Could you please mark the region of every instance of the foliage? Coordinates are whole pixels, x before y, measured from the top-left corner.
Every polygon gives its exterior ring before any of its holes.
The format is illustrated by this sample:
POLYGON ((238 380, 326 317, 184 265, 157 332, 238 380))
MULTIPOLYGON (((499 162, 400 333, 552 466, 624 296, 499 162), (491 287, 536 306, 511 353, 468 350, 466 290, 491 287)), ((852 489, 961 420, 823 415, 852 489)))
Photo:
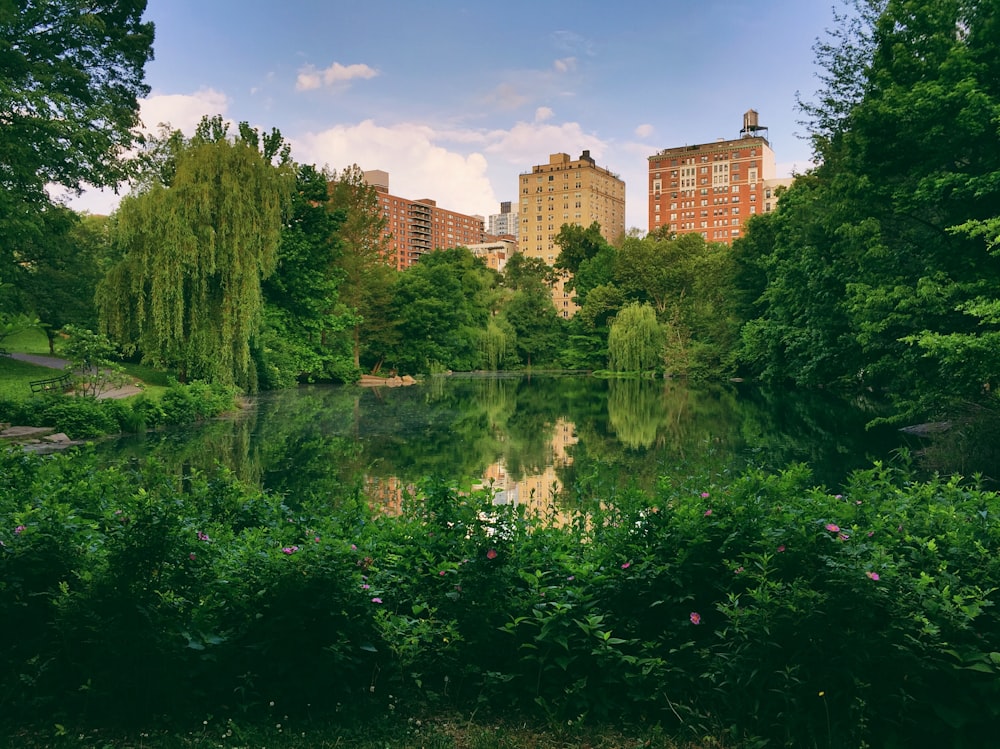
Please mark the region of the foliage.
POLYGON ((816 131, 814 143, 821 165, 786 191, 766 231, 756 233, 744 258, 753 278, 742 287, 763 289, 753 317, 744 328, 742 358, 752 375, 807 384, 855 385, 885 391, 896 401, 899 418, 941 414, 964 402, 988 400, 998 383, 996 292, 1000 261, 990 244, 997 216, 1000 164, 995 147, 999 101, 996 4, 977 0, 953 0, 921 6, 904 0, 855 0, 828 42, 818 46, 824 86, 817 101, 803 106, 816 131))
POLYGON ((354 379, 349 340, 345 332, 356 324, 356 319, 338 298, 345 274, 338 266, 343 249, 337 234, 345 220, 345 214, 332 208, 328 201, 328 175, 310 166, 299 166, 296 175, 296 188, 291 200, 291 215, 282 232, 275 272, 263 282, 264 322, 256 361, 262 390, 291 386, 300 381, 332 380, 349 381, 354 379))
POLYGON ((272 703, 292 720, 359 713, 374 718, 395 708, 476 710, 572 724, 649 722, 671 733, 723 736, 733 743, 809 746, 971 745, 989 741, 997 727, 1000 620, 995 608, 1000 572, 993 550, 1000 541, 998 496, 951 478, 914 482, 904 471, 879 465, 854 474, 840 495, 814 486, 809 470, 797 465, 777 474, 751 470, 722 486, 691 479, 664 480, 654 495, 622 491, 610 502, 556 523, 529 518, 514 506, 493 505, 488 494, 462 495, 446 484, 429 480, 403 507, 403 515, 370 517, 359 503, 346 502, 332 515, 322 500, 289 506, 281 496, 260 493, 224 474, 177 477, 149 463, 100 468, 85 454, 40 458, 9 451, 0 456, 0 612, 12 637, 1 656, 0 699, 7 714, 71 724, 85 714, 105 726, 168 717, 175 726, 228 712, 251 724, 273 720, 272 703), (142 661, 141 675, 127 665, 142 661))
POLYGON ((110 341, 105 334, 73 326, 68 324, 63 331, 68 337, 63 348, 64 355, 69 359, 68 371, 73 374, 74 394, 84 397, 98 398, 108 391, 123 386, 129 379, 119 362, 117 346, 110 341))
POLYGON ((251 390, 257 386, 256 371, 251 356, 252 344, 259 334, 263 313, 262 280, 274 272, 280 235, 292 187, 292 173, 287 149, 277 131, 263 137, 243 123, 235 140, 229 140, 227 127, 220 116, 203 119, 194 137, 187 141, 178 133, 164 135, 159 144, 170 153, 164 168, 168 183, 152 180, 145 190, 125 199, 118 210, 114 237, 124 250, 124 257, 105 278, 98 293, 102 325, 129 353, 139 351, 148 362, 179 371, 181 379, 206 379, 251 390))
POLYGON ((144 65, 152 58, 153 24, 141 22, 146 0, 95 3, 78 0, 6 0, 0 4, 0 156, 0 274, 6 281, 21 260, 21 252, 46 234, 46 214, 54 208, 45 188, 52 183, 75 191, 84 183, 102 186, 116 186, 128 175, 124 157, 136 140, 140 99, 150 91, 144 82, 144 65))
MULTIPOLYGON (((159 400, 142 394, 126 401, 92 398, 79 398, 58 394, 43 394, 30 397, 0 397, 0 413, 5 421, 17 424, 50 427, 75 440, 92 438, 125 432, 133 433, 162 426, 184 424, 212 417, 236 409, 235 392, 230 388, 198 382, 183 384, 174 382, 159 400)), ((36 380, 39 375, 35 373, 30 376, 36 380)), ((27 381, 22 389, 27 392, 27 381)))
POLYGON ((616 371, 638 372, 658 369, 663 364, 664 342, 663 332, 652 307, 647 304, 632 303, 619 311, 611 325, 608 340, 609 366, 616 371))
POLYGON ((497 274, 463 246, 425 254, 419 262, 400 273, 396 281, 393 298, 398 330, 401 342, 388 363, 401 372, 430 372, 446 370, 471 370, 479 367, 481 352, 480 341, 490 318, 491 291, 498 283, 497 274))
POLYGON ((398 341, 395 328, 395 316, 390 314, 391 288, 394 282, 387 233, 388 219, 384 216, 376 189, 367 183, 360 167, 355 164, 329 176, 329 208, 340 213, 342 222, 338 232, 341 248, 337 263, 343 279, 340 290, 340 298, 354 317, 352 343, 355 369, 360 369, 363 347, 369 359, 373 360, 373 371, 378 371, 386 354, 398 341))

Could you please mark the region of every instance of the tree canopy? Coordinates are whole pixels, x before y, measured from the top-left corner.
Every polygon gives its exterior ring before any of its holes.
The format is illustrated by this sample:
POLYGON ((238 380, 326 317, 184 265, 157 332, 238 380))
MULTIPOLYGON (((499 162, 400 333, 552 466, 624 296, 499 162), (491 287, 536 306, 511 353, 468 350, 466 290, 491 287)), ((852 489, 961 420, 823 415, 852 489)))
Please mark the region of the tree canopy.
POLYGON ((144 80, 144 66, 152 58, 153 24, 141 22, 146 0, 0 0, 0 242, 1 262, 14 263, 20 247, 38 236, 39 213, 51 202, 45 188, 52 183, 75 191, 84 183, 100 186, 116 186, 126 177, 124 155, 136 143, 139 107, 138 99, 149 92, 144 80))
POLYGON ((277 132, 263 138, 244 124, 232 140, 220 117, 204 119, 192 139, 178 139, 169 183, 154 182, 145 190, 124 200, 118 210, 115 237, 125 255, 106 277, 98 294, 102 325, 128 351, 137 351, 154 364, 177 369, 183 379, 196 378, 253 389, 256 385, 256 372, 251 359, 252 343, 260 331, 263 307, 261 282, 274 271, 281 233, 295 176, 277 132))
POLYGON ((832 41, 818 45, 819 58, 827 73, 817 101, 804 107, 815 129, 814 144, 821 162, 810 176, 798 179, 783 197, 767 231, 744 239, 754 244, 751 272, 766 279, 755 316, 744 329, 743 359, 755 374, 809 384, 851 383, 887 392, 896 399, 901 415, 938 411, 959 400, 977 399, 1000 384, 1000 316, 996 315, 1000 266, 994 243, 1000 203, 1000 161, 996 124, 1000 119, 1000 57, 997 53, 1000 7, 984 0, 951 0, 922 4, 898 0, 855 0, 832 41))

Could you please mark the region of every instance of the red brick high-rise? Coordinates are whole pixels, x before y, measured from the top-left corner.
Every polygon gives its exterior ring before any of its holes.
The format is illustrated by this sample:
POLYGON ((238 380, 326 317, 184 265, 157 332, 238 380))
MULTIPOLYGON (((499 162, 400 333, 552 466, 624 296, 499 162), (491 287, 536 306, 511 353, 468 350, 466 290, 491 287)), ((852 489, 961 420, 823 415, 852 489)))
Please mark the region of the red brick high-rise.
POLYGON ((376 190, 387 224, 387 232, 389 236, 389 252, 399 270, 409 267, 419 260, 420 256, 434 250, 477 244, 494 239, 484 231, 484 217, 476 215, 468 215, 438 207, 435 200, 424 198, 415 200, 390 194, 388 188, 388 173, 381 170, 364 171, 365 180, 376 190))
POLYGON ((741 235, 743 224, 751 215, 773 211, 777 201, 776 188, 791 184, 791 179, 775 178, 775 158, 767 137, 767 128, 759 124, 757 111, 749 110, 743 115, 743 126, 739 138, 700 144, 667 148, 649 158, 649 232, 664 229, 677 235, 699 232, 707 241, 729 244, 741 235))

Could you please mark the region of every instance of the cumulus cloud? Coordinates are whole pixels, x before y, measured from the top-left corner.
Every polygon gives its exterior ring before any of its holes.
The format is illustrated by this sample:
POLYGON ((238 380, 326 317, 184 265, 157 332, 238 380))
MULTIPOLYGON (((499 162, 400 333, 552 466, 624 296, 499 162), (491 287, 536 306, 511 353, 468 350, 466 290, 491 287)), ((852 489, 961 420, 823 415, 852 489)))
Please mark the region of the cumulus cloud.
POLYGON ((382 127, 370 119, 357 124, 337 126, 291 139, 295 158, 302 162, 330 166, 338 171, 355 163, 364 170, 379 169, 389 172, 389 193, 412 199, 430 198, 443 208, 469 214, 487 215, 499 211, 499 201, 487 176, 488 162, 480 152, 462 153, 445 148, 437 142, 442 136, 430 127, 405 123, 382 127))
POLYGON ((590 150, 593 157, 599 161, 607 145, 595 135, 584 132, 580 124, 575 122, 556 124, 518 122, 508 130, 495 131, 490 134, 489 143, 485 149, 486 153, 518 165, 525 170, 535 164, 546 163, 550 154, 564 152, 577 157, 582 150, 590 150))
POLYGON ((355 79, 370 79, 379 75, 378 71, 366 64, 359 64, 343 65, 335 61, 331 66, 323 70, 319 70, 312 65, 307 65, 300 69, 296 82, 296 90, 303 91, 346 84, 355 79))
POLYGON ((565 57, 554 61, 553 66, 558 73, 566 73, 574 71, 576 69, 577 61, 575 57, 565 57))
POLYGON ((647 138, 653 134, 654 130, 654 126, 650 124, 641 124, 635 128, 634 134, 639 138, 647 138))
POLYGON ((538 107, 535 112, 535 122, 538 123, 550 120, 554 115, 554 111, 548 107, 538 107))
POLYGON ((172 130, 180 130, 186 134, 191 135, 203 116, 225 115, 229 105, 229 99, 225 94, 210 88, 203 88, 192 94, 159 94, 154 92, 147 98, 140 100, 140 117, 146 132, 156 132, 162 124, 168 125, 172 130))

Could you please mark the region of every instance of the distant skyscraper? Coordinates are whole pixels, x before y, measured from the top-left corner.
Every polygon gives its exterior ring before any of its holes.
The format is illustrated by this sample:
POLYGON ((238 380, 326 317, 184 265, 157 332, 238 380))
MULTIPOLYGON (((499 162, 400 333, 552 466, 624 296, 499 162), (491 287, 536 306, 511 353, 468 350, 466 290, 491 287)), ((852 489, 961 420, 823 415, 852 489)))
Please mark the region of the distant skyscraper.
POLYGON ((708 143, 667 148, 649 158, 649 230, 665 229, 676 234, 700 233, 707 241, 730 243, 741 235, 744 222, 752 215, 772 211, 777 203, 776 187, 790 185, 791 178, 775 178, 775 157, 767 137, 767 128, 759 124, 758 112, 751 109, 744 114, 740 138, 729 140, 721 139, 708 143))
POLYGON ((365 179, 376 191, 388 224, 390 256, 394 258, 396 267, 401 270, 417 262, 420 256, 435 250, 483 243, 485 239, 483 216, 463 214, 438 207, 436 201, 426 198, 414 200, 391 195, 388 190, 389 174, 382 170, 364 171, 365 179))
MULTIPOLYGON (((617 174, 596 165, 588 150, 584 150, 579 159, 574 161, 565 153, 551 154, 547 164, 537 165, 519 176, 520 216, 519 250, 526 255, 543 259, 549 265, 553 264, 560 250, 553 240, 565 224, 575 224, 587 227, 596 221, 600 224, 602 234, 609 242, 617 240, 625 231, 625 184, 617 174)), ((577 309, 560 285, 554 292, 554 300, 557 308, 564 317, 572 315, 577 309)))
POLYGON ((488 233, 494 236, 510 235, 517 239, 519 231, 518 212, 512 210, 512 205, 510 201, 505 201, 500 204, 500 214, 493 214, 488 217, 488 233))

